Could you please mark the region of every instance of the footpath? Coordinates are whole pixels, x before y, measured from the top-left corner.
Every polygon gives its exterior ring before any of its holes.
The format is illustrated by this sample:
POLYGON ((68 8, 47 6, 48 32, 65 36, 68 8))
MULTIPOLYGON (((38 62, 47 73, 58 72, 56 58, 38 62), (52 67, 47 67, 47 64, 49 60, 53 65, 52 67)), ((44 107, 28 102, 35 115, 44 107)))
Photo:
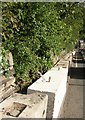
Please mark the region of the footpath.
POLYGON ((85 96, 84 98, 85 94, 84 96, 85 84, 85 68, 84 70, 85 65, 84 63, 80 64, 82 63, 74 63, 73 62, 72 67, 75 67, 75 68, 72 69, 71 73, 71 77, 68 82, 68 87, 65 99, 60 111, 59 118, 83 118, 81 119, 85 118, 84 111, 85 107, 84 109, 84 100, 85 96), (75 66, 75 64, 77 64, 77 69, 75 66))

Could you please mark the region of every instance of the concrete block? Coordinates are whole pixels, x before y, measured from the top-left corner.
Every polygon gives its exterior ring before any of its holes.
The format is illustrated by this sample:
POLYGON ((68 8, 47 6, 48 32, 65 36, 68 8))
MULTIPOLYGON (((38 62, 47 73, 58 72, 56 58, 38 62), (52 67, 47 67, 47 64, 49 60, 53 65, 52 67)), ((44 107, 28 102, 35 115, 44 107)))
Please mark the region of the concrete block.
POLYGON ((43 75, 44 79, 44 81, 42 77, 39 79, 34 83, 30 86, 28 88, 27 93, 29 94, 35 92, 39 91, 38 92, 46 93, 48 96, 48 100, 47 113, 46 117, 49 118, 57 118, 60 110, 61 105, 63 101, 66 91, 67 85, 68 71, 68 67, 66 68, 62 68, 61 66, 59 70, 57 67, 55 67, 53 68, 43 75), (49 78, 50 76, 50 80, 49 82, 49 78))
POLYGON ((47 105, 48 101, 48 97, 47 95, 43 93, 37 93, 39 92, 28 95, 21 94, 15 93, 9 97, 0 104, 0 118, 43 118, 43 120, 46 118, 47 105), (25 106, 24 108, 22 107, 25 106))

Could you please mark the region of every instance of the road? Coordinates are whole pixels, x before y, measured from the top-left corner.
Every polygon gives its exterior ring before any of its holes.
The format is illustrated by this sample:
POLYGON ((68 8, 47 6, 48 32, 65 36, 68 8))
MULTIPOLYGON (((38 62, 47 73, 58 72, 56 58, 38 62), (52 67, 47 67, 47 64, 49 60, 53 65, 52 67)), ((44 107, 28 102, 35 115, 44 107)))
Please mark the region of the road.
POLYGON ((71 64, 69 72, 70 76, 70 79, 68 81, 68 87, 65 99, 62 106, 60 111, 59 118, 85 118, 84 115, 85 117, 84 112, 84 98, 85 94, 84 96, 85 84, 85 63, 81 61, 78 60, 78 57, 76 57, 76 59, 73 63, 72 61, 72 66, 71 64))

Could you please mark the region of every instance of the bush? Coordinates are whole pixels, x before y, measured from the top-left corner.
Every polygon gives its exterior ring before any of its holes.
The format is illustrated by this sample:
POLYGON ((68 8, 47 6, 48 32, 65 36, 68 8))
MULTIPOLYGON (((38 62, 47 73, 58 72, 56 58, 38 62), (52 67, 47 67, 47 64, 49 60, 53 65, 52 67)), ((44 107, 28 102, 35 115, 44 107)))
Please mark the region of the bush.
POLYGON ((39 78, 38 71, 39 71, 43 74, 49 69, 53 66, 53 58, 57 55, 58 55, 64 50, 68 52, 73 49, 76 42, 79 37, 79 32, 82 27, 83 22, 83 18, 82 16, 83 14, 82 9, 84 9, 80 7, 78 3, 29 3, 19 2, 15 3, 11 2, 13 3, 2 3, 2 17, 3 15, 2 24, 2 45, 6 50, 10 50, 12 52, 14 60, 14 66, 16 73, 16 78, 17 80, 21 79, 28 84, 29 84, 33 82, 38 78, 39 78))

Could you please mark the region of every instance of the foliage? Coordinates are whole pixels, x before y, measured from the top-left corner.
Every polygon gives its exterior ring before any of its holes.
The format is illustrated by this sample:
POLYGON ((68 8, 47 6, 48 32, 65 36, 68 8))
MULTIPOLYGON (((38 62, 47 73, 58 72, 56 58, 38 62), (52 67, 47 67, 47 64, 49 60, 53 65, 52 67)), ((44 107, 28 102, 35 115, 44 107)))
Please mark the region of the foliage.
POLYGON ((4 48, 0 46, 0 73, 2 73, 7 77, 9 77, 10 73, 9 68, 9 63, 7 59, 6 60, 6 55, 9 51, 4 49, 4 48))
POLYGON ((2 46, 6 49, 10 50, 12 52, 14 60, 14 65, 17 79, 21 79, 25 81, 28 84, 36 80, 39 76, 37 72, 39 71, 43 74, 49 69, 52 67, 53 63, 53 57, 60 54, 63 50, 69 51, 72 50, 76 42, 79 37, 79 32, 82 27, 83 21, 83 16, 82 7, 80 7, 78 3, 41 3, 37 3, 32 2, 28 3, 20 2, 14 3, 16 2, 12 2, 8 3, 2 3, 2 18, 3 16, 2 23, 2 46))
POLYGON ((83 11, 83 26, 81 30, 80 31, 80 39, 84 39, 85 41, 85 3, 82 5, 84 6, 83 11))

